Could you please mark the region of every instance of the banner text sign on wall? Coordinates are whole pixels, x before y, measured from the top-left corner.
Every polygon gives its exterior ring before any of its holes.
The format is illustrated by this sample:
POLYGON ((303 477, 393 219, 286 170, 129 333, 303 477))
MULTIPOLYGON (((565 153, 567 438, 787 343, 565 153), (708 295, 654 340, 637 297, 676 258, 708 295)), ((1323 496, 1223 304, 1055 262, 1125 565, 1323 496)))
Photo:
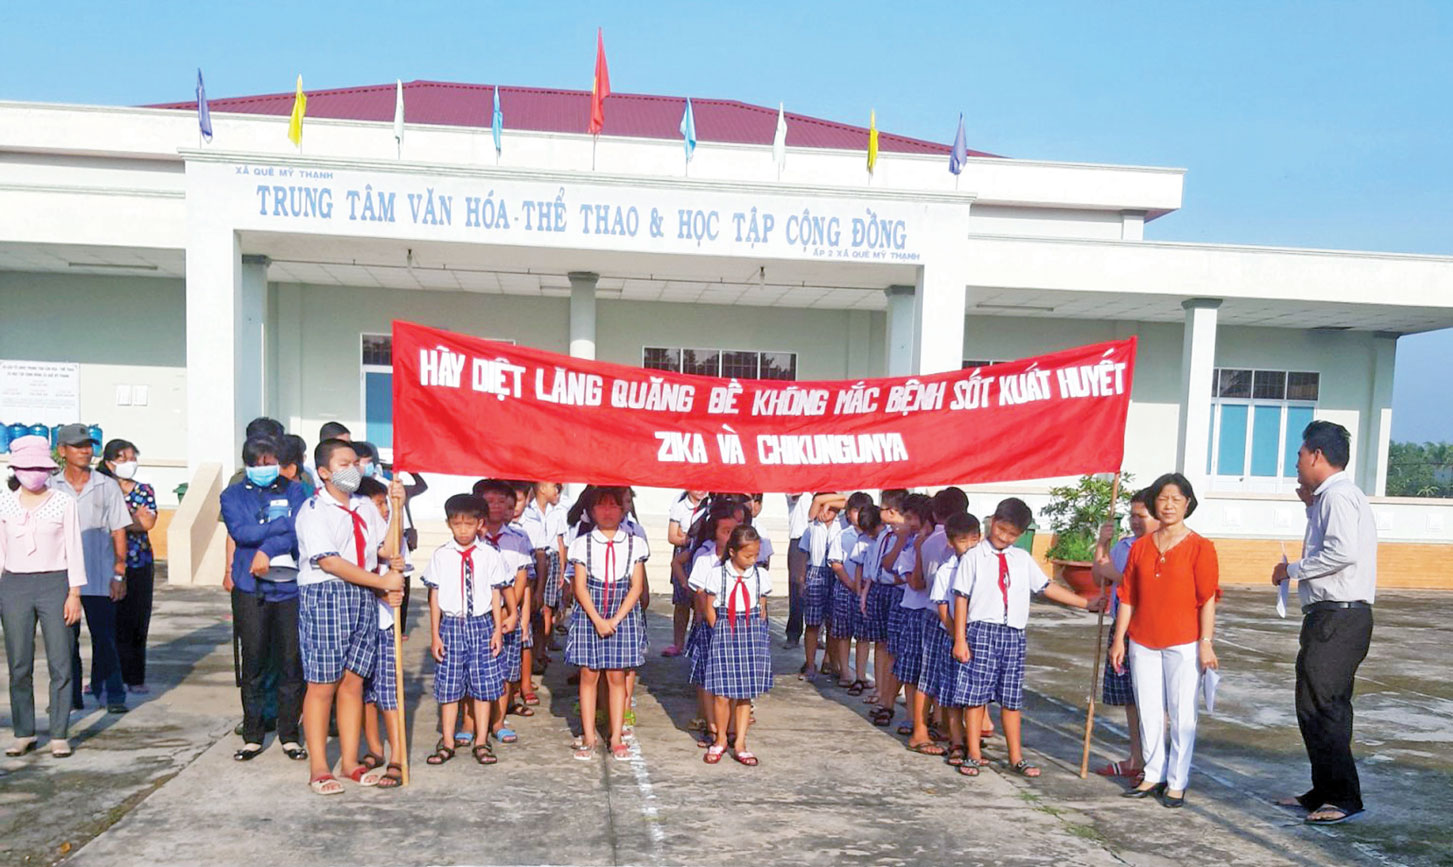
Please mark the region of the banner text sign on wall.
POLYGON ((590 361, 397 321, 393 326, 395 461, 400 470, 529 479, 752 492, 788 492, 981 483, 1116 471, 1121 465, 1136 346, 1134 337, 983 368, 915 377, 823 382, 789 382, 692 376, 590 361))

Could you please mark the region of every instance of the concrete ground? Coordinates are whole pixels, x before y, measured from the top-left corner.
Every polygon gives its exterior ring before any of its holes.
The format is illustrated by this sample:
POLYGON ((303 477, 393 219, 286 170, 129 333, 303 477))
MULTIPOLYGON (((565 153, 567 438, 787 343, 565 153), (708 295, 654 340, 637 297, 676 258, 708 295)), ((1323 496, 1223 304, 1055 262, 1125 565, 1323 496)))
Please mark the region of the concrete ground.
MULTIPOLYGON (((887 864, 1453 863, 1453 832, 1444 818, 1453 805, 1453 683, 1445 627, 1453 613, 1453 597, 1387 593, 1380 597, 1373 650, 1359 677, 1357 747, 1370 816, 1334 829, 1309 828, 1267 800, 1304 789, 1308 772, 1292 711, 1291 689, 1297 622, 1276 620, 1270 590, 1229 590, 1220 629, 1223 678, 1216 715, 1203 717, 1188 806, 1174 814, 1151 802, 1124 802, 1114 781, 1076 776, 1095 618, 1046 604, 1035 605, 1030 630, 1026 747, 1045 775, 1030 782, 1004 769, 1002 739, 991 742, 992 767, 977 779, 960 778, 938 760, 906 752, 901 738, 867 723, 861 702, 837 689, 797 680, 800 652, 776 649, 777 687, 759 702, 751 740, 762 766, 706 765, 684 725, 694 713, 683 660, 658 657, 670 631, 663 611, 651 611, 654 652, 642 674, 637 745, 629 762, 573 762, 568 749, 573 696, 560 663, 543 679, 538 716, 517 722, 521 743, 499 748, 500 765, 484 769, 463 755, 441 769, 422 763, 435 738, 424 626, 405 646, 414 785, 390 792, 349 787, 342 797, 319 798, 307 792, 305 766, 288 761, 269 738, 268 752, 247 765, 232 762, 239 702, 233 681, 228 606, 220 590, 159 588, 150 667, 154 692, 123 717, 92 708, 75 716, 75 757, 56 761, 44 749, 20 759, 0 759, 0 864, 158 864, 591 864, 862 863, 887 864)), ((1094 764, 1124 755, 1123 715, 1106 707, 1095 743, 1094 764)))

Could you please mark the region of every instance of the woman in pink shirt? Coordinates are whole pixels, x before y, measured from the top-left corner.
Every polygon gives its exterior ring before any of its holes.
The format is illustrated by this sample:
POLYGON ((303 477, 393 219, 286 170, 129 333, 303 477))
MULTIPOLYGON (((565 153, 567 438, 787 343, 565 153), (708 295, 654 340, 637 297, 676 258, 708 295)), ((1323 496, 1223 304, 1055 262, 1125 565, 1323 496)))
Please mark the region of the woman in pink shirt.
POLYGON ((33 681, 36 622, 41 626, 49 673, 50 746, 53 757, 64 758, 73 752, 67 741, 71 700, 72 645, 69 627, 79 621, 82 609, 79 590, 86 585, 81 538, 75 499, 63 491, 47 488, 48 477, 56 470, 46 437, 28 436, 13 440, 10 451, 11 476, 0 490, 0 625, 3 629, 9 673, 9 694, 15 739, 4 754, 17 757, 31 751, 36 744, 33 681))

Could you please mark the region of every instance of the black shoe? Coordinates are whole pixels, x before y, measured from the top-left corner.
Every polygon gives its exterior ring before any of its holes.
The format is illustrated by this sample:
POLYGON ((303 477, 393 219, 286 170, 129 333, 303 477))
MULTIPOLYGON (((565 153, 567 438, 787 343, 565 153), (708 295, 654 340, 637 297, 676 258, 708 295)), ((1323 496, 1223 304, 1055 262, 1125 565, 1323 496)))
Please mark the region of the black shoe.
POLYGON ((108 714, 123 714, 127 713, 129 709, 124 702, 117 702, 115 703, 108 703, 106 707, 108 714))
POLYGON ((1149 788, 1145 789, 1131 788, 1121 793, 1121 797, 1132 799, 1142 799, 1150 797, 1162 798, 1167 785, 1165 782, 1155 784, 1149 788))
POLYGON ((241 721, 234 727, 234 734, 238 736, 242 736, 244 732, 244 725, 241 721))
POLYGON ((1167 794, 1162 794, 1160 800, 1162 805, 1167 808, 1180 808, 1184 806, 1185 802, 1184 791, 1181 797, 1172 797, 1167 794))
POLYGON ((245 746, 235 752, 233 757, 235 761, 242 762, 251 760, 263 752, 263 747, 259 746, 255 748, 250 749, 245 746))
POLYGON ((792 649, 797 648, 801 645, 798 639, 787 639, 782 645, 782 649, 792 649))

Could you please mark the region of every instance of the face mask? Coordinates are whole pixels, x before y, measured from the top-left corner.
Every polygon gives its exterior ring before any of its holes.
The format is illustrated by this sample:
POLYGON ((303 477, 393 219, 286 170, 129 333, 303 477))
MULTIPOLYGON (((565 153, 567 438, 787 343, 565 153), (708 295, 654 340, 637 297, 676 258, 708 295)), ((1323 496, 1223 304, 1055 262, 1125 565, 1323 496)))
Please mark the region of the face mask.
POLYGON ((46 486, 50 474, 48 470, 25 469, 16 469, 13 473, 24 489, 33 493, 43 490, 46 486))
POLYGON ((137 471, 139 465, 137 461, 120 462, 114 466, 113 470, 116 476, 121 479, 128 480, 133 479, 137 471))
POLYGON ((268 465, 250 466, 245 468, 246 476, 250 482, 259 487, 268 487, 279 477, 279 466, 275 465, 268 465))
POLYGON ((352 466, 333 472, 329 480, 335 488, 344 493, 350 495, 357 491, 362 479, 362 475, 357 466, 352 466))

